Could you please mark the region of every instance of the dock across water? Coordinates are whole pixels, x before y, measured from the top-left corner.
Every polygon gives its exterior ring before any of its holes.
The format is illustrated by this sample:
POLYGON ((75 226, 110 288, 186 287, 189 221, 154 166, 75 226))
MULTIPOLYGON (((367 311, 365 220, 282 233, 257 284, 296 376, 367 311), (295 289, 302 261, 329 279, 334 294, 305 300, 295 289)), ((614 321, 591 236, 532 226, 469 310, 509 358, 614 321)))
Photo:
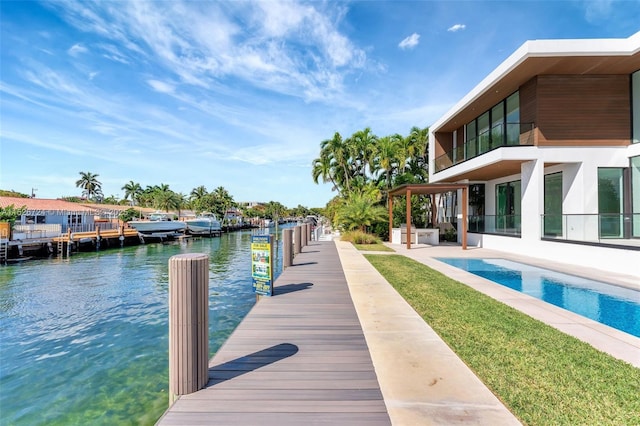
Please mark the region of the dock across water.
POLYGON ((348 425, 352 424, 391 425, 364 335, 350 294, 335 244, 331 241, 312 241, 294 259, 294 265, 283 272, 274 284, 274 297, 262 297, 209 363, 209 382, 203 390, 180 397, 159 421, 159 425, 213 424, 254 425, 292 425, 317 424, 348 425))

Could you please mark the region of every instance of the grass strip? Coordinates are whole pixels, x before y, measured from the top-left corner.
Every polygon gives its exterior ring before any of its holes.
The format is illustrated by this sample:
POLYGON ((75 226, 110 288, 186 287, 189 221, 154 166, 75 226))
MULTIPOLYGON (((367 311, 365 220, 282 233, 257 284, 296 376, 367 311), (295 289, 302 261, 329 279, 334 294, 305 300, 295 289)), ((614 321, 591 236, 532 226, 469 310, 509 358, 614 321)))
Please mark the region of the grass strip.
POLYGON ((407 257, 399 255, 369 255, 364 255, 372 264, 493 392, 522 423, 529 425, 640 425, 640 369, 597 350, 588 344, 555 329, 407 257))
POLYGON ((394 250, 381 243, 367 244, 355 244, 354 242, 354 245, 358 250, 363 251, 375 251, 390 252, 394 252, 394 250))

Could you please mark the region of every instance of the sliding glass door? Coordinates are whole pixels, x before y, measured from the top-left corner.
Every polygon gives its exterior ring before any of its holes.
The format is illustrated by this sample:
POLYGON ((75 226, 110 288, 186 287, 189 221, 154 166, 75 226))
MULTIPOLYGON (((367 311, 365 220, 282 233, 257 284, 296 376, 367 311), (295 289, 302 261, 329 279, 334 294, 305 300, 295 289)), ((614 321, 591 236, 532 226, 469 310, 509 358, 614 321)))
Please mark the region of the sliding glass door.
POLYGON ((598 201, 600 225, 600 238, 623 238, 623 233, 624 229, 623 224, 624 200, 623 201, 624 181, 623 176, 624 169, 620 168, 598 168, 598 201))

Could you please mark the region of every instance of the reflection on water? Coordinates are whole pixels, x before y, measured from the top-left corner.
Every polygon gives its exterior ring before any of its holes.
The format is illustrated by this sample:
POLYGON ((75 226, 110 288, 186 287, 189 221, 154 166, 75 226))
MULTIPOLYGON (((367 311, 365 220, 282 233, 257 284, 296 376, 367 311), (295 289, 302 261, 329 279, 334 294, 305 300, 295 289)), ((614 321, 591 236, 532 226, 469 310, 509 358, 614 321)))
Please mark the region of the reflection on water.
MULTIPOLYGON (((209 254, 210 258, 210 352, 216 351, 254 304, 250 270, 250 232, 238 232, 211 239, 205 238, 186 243, 143 245, 99 252, 74 254, 70 260, 39 260, 0 268, 0 410, 3 424, 31 425, 46 424, 153 424, 168 405, 168 260, 173 255, 192 252, 209 254)), ((275 269, 279 274, 281 261, 275 269)))

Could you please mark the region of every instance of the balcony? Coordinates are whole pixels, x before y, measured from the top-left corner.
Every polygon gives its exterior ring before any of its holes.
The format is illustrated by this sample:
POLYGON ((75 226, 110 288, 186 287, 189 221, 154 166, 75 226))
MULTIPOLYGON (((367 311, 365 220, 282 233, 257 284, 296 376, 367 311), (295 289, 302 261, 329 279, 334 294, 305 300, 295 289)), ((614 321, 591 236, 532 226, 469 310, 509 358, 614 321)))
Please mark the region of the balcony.
POLYGON ((461 146, 449 151, 435 159, 435 172, 439 172, 453 166, 486 153, 497 148, 511 146, 530 146, 534 145, 534 123, 509 123, 497 125, 481 134, 477 137, 468 141, 461 146))
POLYGON ((560 240, 576 242, 627 246, 640 248, 640 214, 565 214, 561 215, 541 215, 541 234, 544 239, 560 240))
POLYGON ((478 216, 468 216, 468 232, 475 233, 481 233, 521 237, 521 215, 480 215, 478 216))

